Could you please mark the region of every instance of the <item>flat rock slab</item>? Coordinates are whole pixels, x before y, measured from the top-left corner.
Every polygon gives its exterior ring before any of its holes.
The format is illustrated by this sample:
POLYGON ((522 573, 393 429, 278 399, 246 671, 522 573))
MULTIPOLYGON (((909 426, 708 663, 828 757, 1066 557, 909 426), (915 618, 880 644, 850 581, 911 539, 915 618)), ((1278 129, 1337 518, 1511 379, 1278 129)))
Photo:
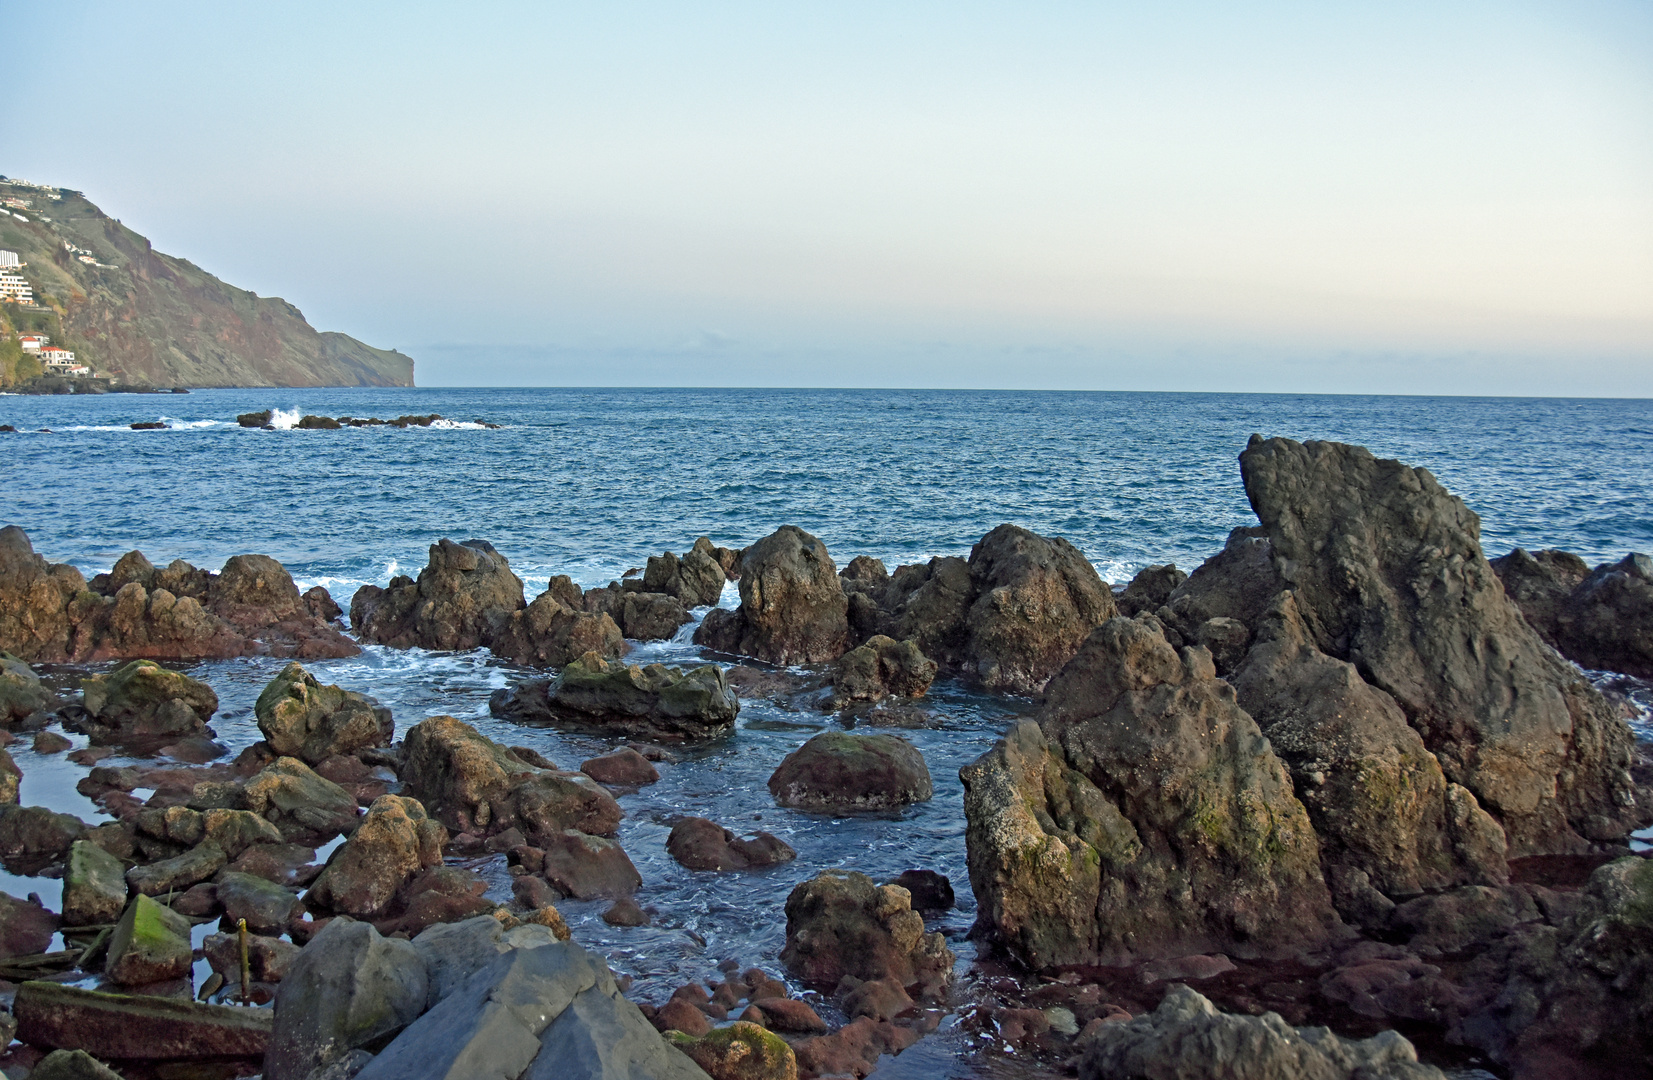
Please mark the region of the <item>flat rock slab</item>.
POLYGON ((81 1049, 101 1059, 151 1060, 262 1056, 270 1037, 274 1014, 270 1010, 209 1005, 174 999, 97 992, 32 980, 19 986, 14 1005, 19 1040, 42 1049, 81 1049))

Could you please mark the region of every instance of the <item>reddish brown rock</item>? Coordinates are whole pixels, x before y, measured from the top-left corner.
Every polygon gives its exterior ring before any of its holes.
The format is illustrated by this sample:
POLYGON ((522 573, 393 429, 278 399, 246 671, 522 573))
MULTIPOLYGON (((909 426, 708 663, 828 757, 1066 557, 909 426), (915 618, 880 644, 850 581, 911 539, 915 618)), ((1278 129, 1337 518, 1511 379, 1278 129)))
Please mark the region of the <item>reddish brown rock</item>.
POLYGON ((579 770, 600 783, 615 786, 638 787, 659 782, 659 774, 652 763, 631 747, 622 747, 610 753, 583 762, 579 770))
POLYGON ((740 838, 730 831, 705 818, 692 817, 683 819, 674 824, 666 844, 667 851, 679 863, 692 870, 731 870, 767 867, 796 858, 796 852, 783 841, 766 832, 759 832, 749 839, 740 838))

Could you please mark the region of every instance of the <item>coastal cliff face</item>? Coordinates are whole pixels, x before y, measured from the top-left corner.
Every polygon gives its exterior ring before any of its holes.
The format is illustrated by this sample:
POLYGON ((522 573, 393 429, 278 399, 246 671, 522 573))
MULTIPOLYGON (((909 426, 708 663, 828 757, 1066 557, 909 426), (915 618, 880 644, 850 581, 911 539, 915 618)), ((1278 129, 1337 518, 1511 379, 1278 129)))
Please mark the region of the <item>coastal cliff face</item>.
POLYGON ((148 240, 109 216, 78 193, 59 188, 60 200, 48 200, 37 190, 0 186, 2 192, 30 199, 30 209, 0 218, 0 248, 17 252, 39 301, 56 309, 64 338, 80 359, 120 384, 193 387, 414 386, 413 359, 397 352, 374 348, 343 334, 316 331, 293 304, 233 287, 187 261, 155 251, 148 240))

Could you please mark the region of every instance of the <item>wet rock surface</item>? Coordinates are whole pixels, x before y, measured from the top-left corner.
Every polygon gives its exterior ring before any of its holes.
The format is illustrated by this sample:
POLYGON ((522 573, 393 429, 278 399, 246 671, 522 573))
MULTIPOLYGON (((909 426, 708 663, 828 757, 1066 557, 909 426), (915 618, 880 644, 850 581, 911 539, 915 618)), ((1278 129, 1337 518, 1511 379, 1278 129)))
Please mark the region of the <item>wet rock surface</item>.
POLYGON ((705 739, 728 733, 739 714, 739 700, 720 666, 708 664, 687 671, 658 664, 639 666, 606 660, 598 653, 589 653, 567 664, 546 690, 545 709, 550 719, 600 730, 667 740, 705 739))
POLYGON ((847 601, 834 564, 821 540, 794 526, 785 526, 746 549, 742 556, 739 583, 741 605, 733 612, 714 610, 695 633, 695 641, 719 652, 748 656, 779 665, 831 661, 848 648, 847 601))
POLYGON ((363 695, 320 683, 297 663, 292 663, 263 690, 255 706, 259 729, 276 755, 296 757, 314 766, 334 756, 390 744, 395 725, 389 711, 363 695))
POLYGON ((769 788, 779 805, 821 812, 887 810, 932 797, 931 777, 921 754, 910 742, 897 736, 833 731, 814 736, 783 760, 769 780, 769 788))

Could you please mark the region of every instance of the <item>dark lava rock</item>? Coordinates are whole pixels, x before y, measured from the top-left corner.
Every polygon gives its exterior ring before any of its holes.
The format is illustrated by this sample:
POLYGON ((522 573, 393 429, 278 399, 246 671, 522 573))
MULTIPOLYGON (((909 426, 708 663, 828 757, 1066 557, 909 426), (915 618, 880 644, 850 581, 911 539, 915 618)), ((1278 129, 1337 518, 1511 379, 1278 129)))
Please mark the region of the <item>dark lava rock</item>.
POLYGON ((1152 613, 1169 602, 1172 593, 1187 580, 1188 575, 1172 564, 1147 566, 1135 575, 1125 588, 1115 598, 1116 606, 1120 615, 1130 618, 1143 612, 1152 613))
POLYGON ((670 740, 710 738, 730 731, 739 711, 739 701, 720 666, 709 664, 687 671, 653 663, 643 667, 610 662, 593 652, 568 664, 548 688, 546 706, 552 719, 603 730, 670 740))
POLYGON ((351 623, 363 640, 399 648, 418 647, 440 650, 465 650, 490 645, 505 632, 514 613, 525 607, 522 583, 503 556, 488 542, 476 539, 459 544, 444 537, 430 548, 429 561, 416 582, 405 577, 394 578, 386 589, 368 585, 357 591, 351 602, 351 623))
POLYGON ((313 767, 336 755, 353 754, 358 750, 389 745, 395 729, 390 711, 364 695, 320 683, 296 662, 288 665, 261 693, 254 708, 259 729, 275 754, 300 758, 313 767))
POLYGON ((1587 668, 1619 672, 1643 679, 1653 679, 1653 560, 1646 554, 1632 553, 1617 563, 1598 566, 1567 598, 1556 618, 1558 644, 1563 655, 1587 668))
POLYGON ((926 995, 936 995, 950 979, 954 956, 939 933, 925 934, 922 916, 911 909, 908 893, 892 886, 875 886, 868 876, 856 872, 826 871, 794 888, 786 903, 787 926, 786 943, 780 955, 781 962, 806 982, 823 987, 836 987, 845 976, 863 980, 893 978, 905 987, 919 984, 926 995))
POLYGON ((680 627, 692 620, 682 600, 664 593, 640 592, 622 589, 615 583, 608 588, 593 590, 584 594, 579 603, 585 612, 606 615, 613 620, 625 638, 639 641, 666 640, 672 638, 680 627))
POLYGON ((629 747, 622 747, 612 752, 583 762, 579 770, 606 786, 640 787, 659 782, 659 774, 653 764, 639 752, 629 747))
POLYGON ((794 859, 797 853, 783 841, 769 833, 760 831, 750 838, 745 839, 705 818, 689 817, 674 823, 666 844, 667 851, 679 863, 692 870, 731 870, 766 867, 794 859))
POLYGON ((906 889, 911 897, 911 906, 917 911, 938 911, 949 910, 954 907, 956 900, 955 894, 949 878, 934 871, 919 869, 909 869, 887 883, 906 889))
POLYGON ((886 810, 932 798, 932 780, 920 752, 907 740, 891 735, 830 731, 814 736, 783 760, 768 782, 769 790, 780 805, 823 812, 886 810))
POLYGON ((914 640, 899 642, 882 635, 875 635, 837 659, 833 669, 833 706, 840 708, 854 702, 876 702, 892 695, 910 698, 924 696, 938 671, 938 663, 925 657, 914 640))
POLYGON ((794 526, 784 526, 743 552, 739 584, 742 604, 735 611, 711 610, 695 634, 695 642, 722 652, 748 656, 779 665, 822 662, 835 659, 848 649, 847 601, 830 555, 821 540, 794 526))

